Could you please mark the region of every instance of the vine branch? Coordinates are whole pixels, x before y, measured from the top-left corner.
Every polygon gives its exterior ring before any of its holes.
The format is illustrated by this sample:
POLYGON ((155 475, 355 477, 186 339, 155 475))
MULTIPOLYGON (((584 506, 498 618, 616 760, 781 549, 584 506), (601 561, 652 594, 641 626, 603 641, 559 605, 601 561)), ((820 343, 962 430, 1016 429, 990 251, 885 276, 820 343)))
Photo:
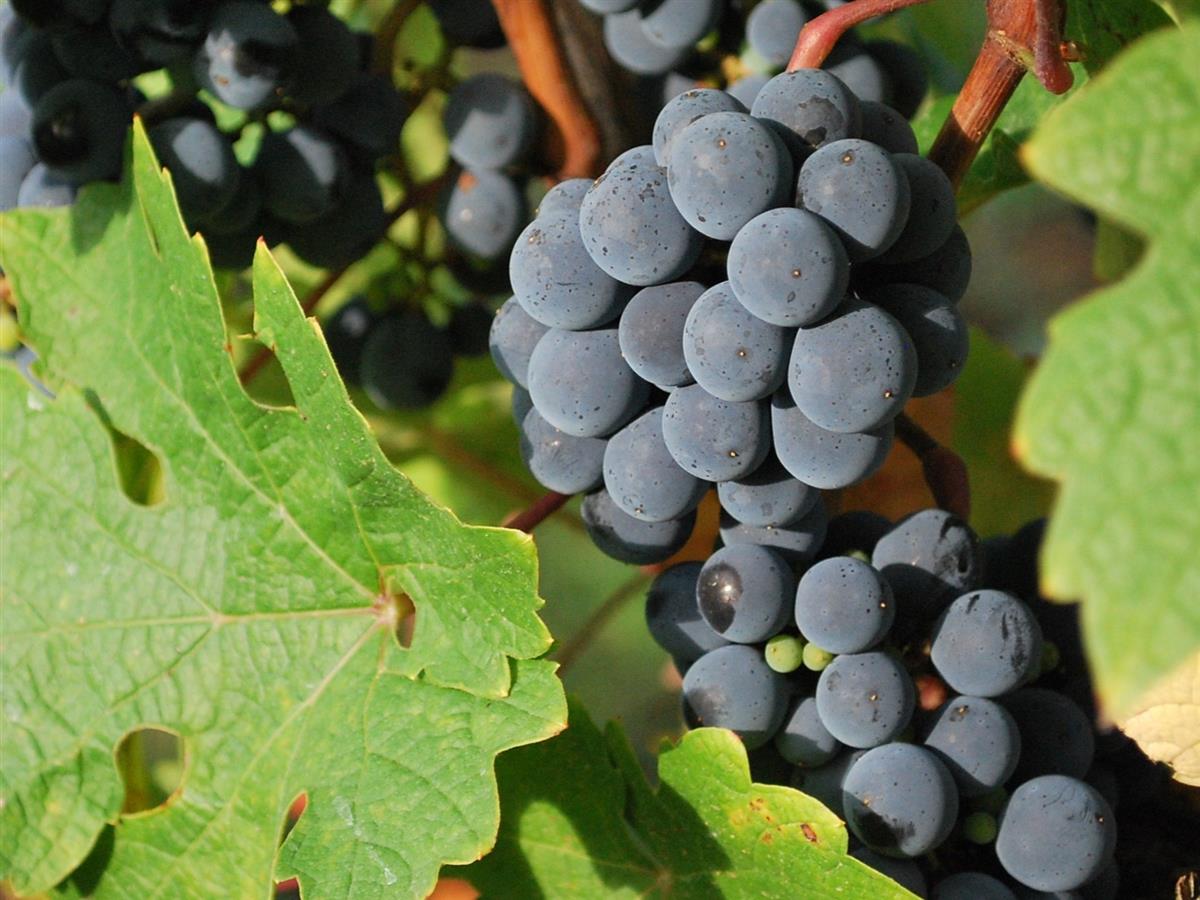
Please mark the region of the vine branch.
POLYGON ((558 139, 562 142, 562 159, 558 172, 559 179, 595 176, 599 167, 601 147, 599 131, 576 87, 558 35, 550 18, 545 0, 492 0, 510 47, 515 55, 526 86, 556 126, 558 139))
POLYGON ((1027 71, 1033 71, 1043 85, 1053 93, 1063 93, 1071 87, 1073 76, 1062 55, 1062 29, 1065 18, 1064 0, 988 0, 988 28, 981 49, 948 117, 929 152, 929 158, 943 169, 956 188, 960 185, 985 140, 1027 71))
POLYGON ((571 496, 553 492, 548 492, 538 499, 525 509, 508 518, 502 523, 502 527, 510 528, 528 533, 564 506, 571 496))

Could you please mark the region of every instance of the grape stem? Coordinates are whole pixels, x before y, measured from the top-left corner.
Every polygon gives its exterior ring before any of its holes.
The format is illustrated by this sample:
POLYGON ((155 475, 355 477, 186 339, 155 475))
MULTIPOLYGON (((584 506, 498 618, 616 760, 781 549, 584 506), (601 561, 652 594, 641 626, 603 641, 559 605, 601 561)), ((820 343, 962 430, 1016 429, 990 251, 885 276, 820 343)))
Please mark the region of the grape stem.
MULTIPOLYGON (((411 190, 404 200, 388 213, 381 238, 398 219, 411 210, 432 202, 445 187, 459 174, 454 166, 434 180, 411 190)), ((306 296, 301 305, 305 315, 310 314, 325 296, 347 272, 353 261, 329 272, 306 296)), ((263 346, 239 372, 238 377, 242 385, 249 384, 260 372, 273 356, 272 350, 263 346)))
POLYGON ((921 4, 929 0, 856 0, 819 15, 810 21, 802 29, 785 71, 793 72, 799 69, 820 67, 834 47, 846 32, 865 21, 906 7, 921 4))
POLYGON ((929 159, 939 165, 957 188, 961 183, 985 140, 1026 72, 1032 71, 1047 90, 1060 95, 1071 87, 1073 76, 1062 54, 1062 28, 1065 21, 1064 0, 988 0, 988 28, 981 49, 948 117, 929 152, 929 159))
POLYGON ((502 527, 510 528, 532 534, 533 529, 566 504, 571 496, 549 491, 523 510, 509 517, 502 523, 502 527))
POLYGON ((968 470, 963 460, 952 450, 940 444, 921 426, 904 412, 895 419, 895 436, 916 455, 921 463, 925 480, 938 506, 958 516, 964 520, 969 520, 971 506, 968 470))
POLYGON ((558 179, 592 177, 598 173, 601 150, 600 133, 579 93, 566 59, 560 39, 550 18, 545 0, 492 0, 509 44, 515 56, 526 86, 556 126, 556 158, 562 158, 558 168, 558 179))

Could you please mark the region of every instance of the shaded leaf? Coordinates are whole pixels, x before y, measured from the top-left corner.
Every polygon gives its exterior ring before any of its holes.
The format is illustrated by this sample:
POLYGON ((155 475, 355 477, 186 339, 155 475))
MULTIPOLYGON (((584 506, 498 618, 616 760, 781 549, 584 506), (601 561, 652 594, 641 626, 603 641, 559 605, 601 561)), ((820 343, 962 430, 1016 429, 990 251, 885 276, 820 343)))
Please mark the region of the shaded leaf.
POLYGON ((1131 709, 1139 695, 1192 654, 1200 643, 1200 556, 1200 409, 1194 388, 1200 376, 1200 144, 1200 25, 1147 37, 1048 118, 1026 150, 1025 160, 1039 179, 1145 236, 1149 243, 1138 267, 1123 281, 1074 306, 1051 322, 1049 349, 1021 401, 1016 430, 1017 452, 1033 470, 1062 482, 1043 555, 1044 590, 1053 597, 1084 600, 1081 617, 1098 692, 1116 718, 1131 709))

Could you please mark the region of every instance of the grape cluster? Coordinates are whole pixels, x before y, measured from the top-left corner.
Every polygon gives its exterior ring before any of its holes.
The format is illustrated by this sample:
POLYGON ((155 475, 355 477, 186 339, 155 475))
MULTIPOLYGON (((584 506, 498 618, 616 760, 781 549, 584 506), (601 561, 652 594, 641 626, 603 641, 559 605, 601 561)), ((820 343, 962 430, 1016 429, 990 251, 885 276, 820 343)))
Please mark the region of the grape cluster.
POLYGON ((1048 603, 1036 594, 1036 558, 1043 523, 1032 523, 1012 537, 980 543, 964 521, 931 508, 894 523, 861 511, 833 518, 823 545, 800 565, 764 546, 725 546, 702 564, 688 561, 658 574, 647 595, 646 616, 651 634, 682 673, 684 713, 689 724, 731 728, 742 737, 758 777, 798 787, 843 816, 858 846, 853 855, 896 879, 920 896, 963 898, 1033 896, 1115 896, 1116 786, 1112 762, 1129 750, 1118 734, 1097 731, 1073 608, 1048 603), (928 895, 927 874, 938 880, 928 895))
MULTIPOLYGON (((641 88, 658 91, 663 103, 698 84, 727 83, 728 92, 748 108, 771 76, 778 73, 789 60, 803 26, 814 17, 841 4, 839 0, 762 0, 756 3, 721 0, 581 0, 585 7, 603 17, 603 36, 610 55, 624 69, 642 78, 641 88)), ((927 92, 927 79, 916 55, 903 44, 887 40, 862 41, 853 31, 845 34, 824 65, 866 102, 887 105, 910 119, 927 92)))
MULTIPOLYGON (((381 241, 388 225, 378 174, 398 158, 400 133, 419 94, 406 98, 379 65, 373 35, 354 31, 322 4, 293 3, 285 13, 263 0, 54 0, 22 0, 0 9, 0 208, 70 205, 82 184, 118 178, 129 120, 140 110, 159 159, 171 174, 186 224, 203 234, 213 265, 236 270, 248 266, 260 235, 272 245, 286 243, 305 263, 338 270, 356 260, 381 241)), ((507 292, 502 262, 527 219, 523 165, 539 129, 538 113, 522 87, 504 76, 482 73, 451 86, 442 121, 456 170, 442 193, 424 205, 439 218, 448 241, 448 287, 409 283, 372 291, 404 301, 353 301, 325 322, 336 360, 349 383, 361 383, 376 404, 385 408, 425 407, 446 389, 456 356, 484 353, 491 308, 486 298, 507 292), (437 327, 420 301, 423 290, 454 299, 447 327, 437 327)), ((429 5, 450 44, 494 48, 505 41, 493 6, 482 0, 431 0, 429 5)))
POLYGON ((967 330, 955 304, 967 287, 970 252, 955 219, 953 189, 939 168, 916 154, 910 127, 895 113, 876 131, 857 96, 834 74, 803 69, 772 78, 749 111, 729 93, 703 88, 685 92, 662 108, 650 144, 626 151, 593 183, 575 179, 556 186, 517 241, 509 261, 513 297, 502 307, 491 332, 492 352, 501 372, 517 385, 514 397, 526 461, 539 482, 558 493, 587 492, 582 516, 598 546, 620 560, 641 564, 665 560, 688 538, 698 502, 714 483, 722 506, 721 538, 726 545, 757 544, 796 560, 811 555, 824 536, 826 517, 819 491, 846 487, 869 476, 883 463, 893 440, 894 420, 909 398, 941 391, 960 374, 967 352, 967 330))

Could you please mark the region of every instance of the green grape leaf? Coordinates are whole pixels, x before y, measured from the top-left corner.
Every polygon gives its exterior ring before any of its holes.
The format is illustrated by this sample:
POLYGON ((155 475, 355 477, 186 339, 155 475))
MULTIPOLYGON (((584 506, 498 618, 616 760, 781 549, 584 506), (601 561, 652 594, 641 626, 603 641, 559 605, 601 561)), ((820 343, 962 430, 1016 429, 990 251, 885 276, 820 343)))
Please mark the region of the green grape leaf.
POLYGON ((19 300, 22 325, 60 391, 53 401, 31 391, 11 369, 0 370, 3 454, 0 511, 4 721, 0 736, 0 871, 20 892, 48 888, 78 866, 108 822, 113 824, 111 856, 95 889, 98 897, 267 897, 275 880, 298 875, 306 897, 425 896, 443 863, 473 861, 490 847, 499 823, 493 760, 503 750, 551 736, 565 724, 565 701, 551 662, 536 660, 551 640, 537 613, 536 559, 531 539, 512 531, 464 526, 391 467, 348 398, 314 322, 306 318, 271 255, 260 245, 253 272, 258 336, 282 362, 296 406, 276 409, 253 402, 238 383, 203 242, 187 236, 169 183, 137 123, 125 182, 86 188, 73 210, 25 210, 3 216, 3 263, 19 300), (124 816, 114 750, 126 734, 148 725, 179 734, 187 760, 181 793, 152 813, 124 816), (162 490, 130 496, 122 488, 115 453, 130 440, 157 457, 162 490), (308 807, 280 847, 287 809, 303 793, 308 807))
POLYGON ((502 802, 501 828, 495 851, 477 863, 458 872, 487 897, 795 898, 801 885, 804 898, 868 897, 886 900, 914 897, 896 883, 847 855, 847 834, 840 820, 819 802, 791 788, 751 783, 745 749, 733 732, 711 728, 696 729, 662 751, 658 760, 659 789, 651 790, 620 728, 612 724, 603 735, 574 701, 568 730, 550 741, 506 754, 496 763, 502 802))
POLYGON ((1050 346, 1021 400, 1016 426, 1016 450, 1030 468, 1061 483, 1043 554, 1043 587, 1053 597, 1084 600, 1081 612, 1088 653, 1100 697, 1118 719, 1144 691, 1200 647, 1200 562, 1200 409, 1195 390, 1200 372, 1200 152, 1200 25, 1150 35, 1119 57, 1071 101, 1049 116, 1026 148, 1024 159, 1038 179, 1148 239, 1140 263, 1126 279, 1069 308, 1050 323, 1050 346))
POLYGON ((1068 4, 1068 10, 1065 37, 1078 43, 1082 52, 1082 64, 1091 75, 1099 72, 1125 47, 1144 35, 1172 24, 1172 18, 1153 0, 1086 0, 1068 4))

